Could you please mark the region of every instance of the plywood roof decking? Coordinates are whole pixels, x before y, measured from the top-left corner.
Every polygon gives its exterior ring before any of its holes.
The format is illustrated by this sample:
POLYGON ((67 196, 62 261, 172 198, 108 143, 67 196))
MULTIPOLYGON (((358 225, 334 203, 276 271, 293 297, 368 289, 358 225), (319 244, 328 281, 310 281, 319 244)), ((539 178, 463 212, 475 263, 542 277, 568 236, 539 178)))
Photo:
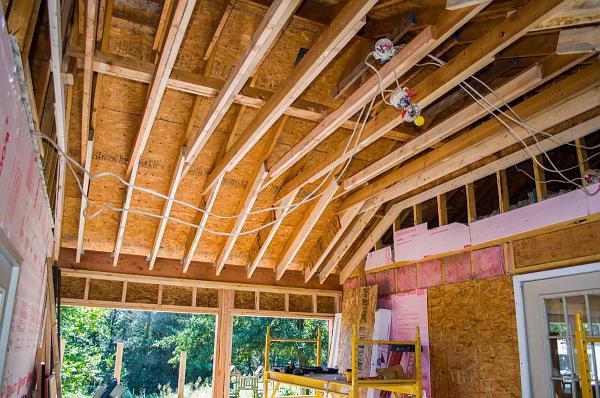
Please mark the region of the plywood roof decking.
MULTIPOLYGON (((209 65, 204 57, 226 1, 198 0, 175 64, 175 69, 226 81, 258 26, 270 1, 237 1, 217 41, 209 65)), ((148 84, 104 74, 94 106, 97 111, 94 148, 91 167, 92 174, 109 171, 124 178, 146 100, 148 84)), ((159 107, 156 119, 140 161, 136 184, 166 194, 186 133, 186 127, 192 111, 194 95, 167 88, 159 107)), ((336 100, 332 94, 339 83, 363 58, 371 45, 366 37, 372 25, 391 17, 404 18, 409 11, 425 22, 431 17, 420 13, 437 13, 443 11, 445 0, 416 0, 409 2, 382 1, 367 15, 367 25, 306 89, 300 98, 333 110, 343 103, 344 96, 336 100)), ((340 1, 315 0, 305 2, 289 22, 252 79, 256 88, 273 93, 294 68, 299 52, 312 47, 325 27, 322 21, 311 21, 307 11, 321 9, 330 21, 346 2, 340 1)), ((134 61, 155 62, 158 53, 152 48, 162 9, 160 0, 114 0, 113 18, 104 34, 108 43, 107 52, 134 61)), ((202 150, 177 190, 177 198, 198 205, 205 183, 240 112, 234 135, 238 138, 257 113, 257 109, 233 104, 202 150)), ((239 208, 253 169, 267 140, 268 133, 231 172, 227 173, 212 211, 219 214, 232 215, 239 208)), ((253 210, 273 206, 281 186, 298 172, 319 163, 323 158, 345 144, 351 131, 340 128, 320 144, 301 162, 260 192, 253 210)), ((159 219, 130 212, 128 216, 121 253, 145 256, 152 250, 159 219)), ((331 201, 287 269, 301 270, 312 264, 315 247, 329 244, 320 239, 321 235, 333 236, 330 226, 335 219, 343 197, 331 201)), ((85 223, 84 248, 90 251, 113 252, 120 214, 107 210, 85 223)), ((266 163, 269 168, 317 125, 316 121, 289 117, 266 163)), ((67 177, 62 247, 76 248, 81 197, 73 178, 67 177)), ((127 188, 110 177, 90 183, 90 213, 105 205, 122 206, 127 188)), ((76 69, 68 149, 73 158, 80 159, 83 70, 76 69)), ((158 255, 159 258, 181 259, 192 228, 169 220, 158 255)), ((402 145, 400 141, 382 137, 355 155, 346 175, 351 176, 402 145)), ((284 246, 309 205, 303 205, 284 220, 260 265, 273 268, 284 246)), ((226 237, 204 232, 193 259, 203 262, 214 263, 225 243, 226 237)), ((539 56, 535 47, 555 39, 555 34, 540 34, 535 41, 520 39, 504 50, 503 57, 539 56)), ((244 266, 256 242, 256 233, 238 239, 227 261, 228 265, 244 266)), ((131 209, 161 214, 165 200, 136 190, 133 195, 131 209)), ((494 2, 481 12, 490 14, 493 21, 522 4, 519 0, 494 2)), ((502 69, 492 77, 503 81, 514 75, 514 65, 503 60, 494 63, 480 75, 485 78, 486 71, 500 65, 502 69)), ((207 97, 199 97, 200 102, 194 123, 196 130, 201 127, 213 100, 207 97)), ((175 203, 170 216, 192 223, 196 211, 175 203)), ((440 48, 438 55, 448 61, 469 43, 453 47, 451 37, 440 48)), ((243 231, 257 228, 273 218, 269 213, 248 216, 243 231)), ((227 233, 234 222, 210 217, 205 227, 227 233)), ((412 83, 426 78, 434 71, 416 67, 404 76, 416 76, 412 83)), ((70 53, 82 53, 83 35, 74 33, 70 53)), ((300 194, 300 199, 317 186, 318 182, 305 185, 300 194)), ((401 126, 411 136, 423 132, 411 126, 401 126)), ((451 108, 443 107, 436 118, 443 120, 451 108)), ((419 32, 412 32, 401 40, 407 42, 419 32)), ((461 98, 456 108, 470 104, 461 98)), ((346 93, 352 93, 360 82, 346 93)))

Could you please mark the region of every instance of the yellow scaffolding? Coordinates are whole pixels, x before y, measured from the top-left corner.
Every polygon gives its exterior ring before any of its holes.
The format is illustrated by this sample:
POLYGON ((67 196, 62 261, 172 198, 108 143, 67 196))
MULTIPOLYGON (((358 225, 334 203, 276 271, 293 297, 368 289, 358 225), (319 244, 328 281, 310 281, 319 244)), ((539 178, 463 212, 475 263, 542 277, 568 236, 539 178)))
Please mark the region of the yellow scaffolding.
POLYGON ((358 324, 353 325, 351 348, 351 380, 341 379, 335 375, 312 374, 308 375, 297 375, 269 370, 269 361, 271 342, 305 342, 317 344, 317 366, 320 366, 321 354, 321 334, 319 328, 317 340, 311 339, 294 339, 272 338, 268 327, 266 334, 264 372, 264 398, 268 398, 268 388, 269 382, 274 382, 274 387, 270 398, 275 397, 280 384, 285 384, 315 390, 317 397, 321 397, 325 394, 335 396, 343 396, 351 398, 357 398, 361 387, 393 392, 396 396, 400 394, 407 394, 418 398, 422 398, 421 361, 421 342, 418 325, 416 329, 416 337, 414 341, 372 340, 362 340, 358 338, 358 324), (358 346, 363 345, 375 345, 414 345, 415 359, 415 377, 410 379, 359 379, 358 354, 358 346))
POLYGON ((590 344, 600 343, 600 337, 587 337, 584 328, 581 313, 576 313, 575 335, 577 355, 577 359, 579 370, 579 376, 582 395, 582 398, 593 398, 592 387, 590 376, 590 365, 587 350, 587 345, 590 344))

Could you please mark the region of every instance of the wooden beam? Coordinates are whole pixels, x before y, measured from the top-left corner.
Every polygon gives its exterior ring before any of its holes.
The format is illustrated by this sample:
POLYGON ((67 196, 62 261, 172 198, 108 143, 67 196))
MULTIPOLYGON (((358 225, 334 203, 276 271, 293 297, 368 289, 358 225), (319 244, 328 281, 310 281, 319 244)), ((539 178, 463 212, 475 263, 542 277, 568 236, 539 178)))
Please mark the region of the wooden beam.
POLYGON ((418 203, 418 204, 413 205, 413 223, 415 226, 423 223, 423 208, 422 203, 418 203))
POLYGON ((543 164, 543 156, 535 156, 535 162, 532 158, 532 164, 534 175, 536 191, 536 196, 537 202, 540 202, 547 198, 547 188, 546 184, 545 173, 538 163, 543 164))
POLYGON ((360 262, 370 250, 373 242, 380 238, 393 222, 394 218, 406 208, 433 198, 441 193, 448 192, 463 186, 472 186, 473 182, 519 163, 529 158, 531 154, 539 155, 542 149, 548 151, 573 140, 596 131, 600 116, 596 116, 591 119, 569 128, 549 138, 541 140, 539 146, 533 145, 528 149, 521 149, 503 158, 491 162, 474 170, 469 171, 458 177, 394 204, 383 217, 378 221, 376 226, 358 249, 354 251, 352 258, 348 260, 347 264, 340 274, 340 283, 344 282, 354 271, 360 262))
POLYGON ((210 42, 208 46, 203 59, 206 61, 210 58, 221 34, 224 27, 236 4, 237 0, 227 0, 222 10, 210 42))
POLYGON ((360 204, 346 211, 339 217, 339 221, 334 219, 326 230, 318 239, 315 245, 309 254, 309 263, 305 271, 305 281, 308 282, 328 257, 331 252, 335 247, 352 221, 358 213, 362 204, 360 204), (325 245, 324 240, 329 242, 325 245))
POLYGON ((293 202, 299 191, 298 190, 291 193, 280 202, 280 209, 275 212, 274 222, 264 240, 260 242, 261 233, 258 234, 257 241, 258 248, 256 250, 252 250, 249 256, 249 260, 247 270, 247 277, 251 278, 265 254, 267 249, 278 230, 283 220, 289 213, 293 204, 293 202))
POLYGON ((215 344, 213 364, 213 397, 229 397, 232 340, 233 328, 233 321, 232 310, 234 307, 234 290, 219 290, 219 312, 217 316, 215 327, 215 344))
POLYGON ((441 226, 446 225, 448 224, 447 205, 446 199, 446 195, 445 193, 437 196, 437 206, 439 225, 441 226))
MULTIPOLYGON (((356 239, 375 215, 378 210, 377 208, 372 208, 357 216, 350 226, 347 233, 345 235, 340 241, 335 250, 331 254, 331 255, 323 269, 319 274, 319 280, 321 284, 323 284, 348 251, 356 239)), ((374 245, 374 242, 371 247, 371 249, 374 245)))
MULTIPOLYGON (((195 5, 196 0, 180 0, 177 4, 170 24, 163 48, 160 53, 157 65, 147 94, 145 107, 142 116, 139 129, 134 144, 125 176, 131 184, 135 184, 139 162, 153 126, 163 96, 181 44, 195 5)), ((127 221, 128 212, 133 194, 133 189, 130 185, 127 190, 120 221, 113 254, 115 267, 118 262, 127 221)))
POLYGON ((414 39, 403 48, 389 61, 380 68, 379 75, 373 75, 346 99, 342 105, 328 115, 312 130, 307 134, 279 160, 273 166, 269 174, 271 178, 276 178, 303 157, 336 130, 347 120, 355 114, 364 106, 380 91, 382 87, 387 88, 397 77, 403 75, 426 55, 437 42, 434 27, 427 27, 414 39), (382 77, 380 81, 378 76, 382 77))
MULTIPOLYGON (((86 217, 85 211, 86 212, 88 204, 88 200, 90 180, 88 174, 84 172, 82 189, 83 190, 80 207, 78 233, 76 251, 77 251, 76 262, 80 262, 81 256, 83 253, 83 246, 86 217)), ((93 152, 93 145, 94 141, 93 130, 89 131, 89 137, 87 142, 86 149, 84 168, 89 173, 91 169, 91 164, 93 152)))
POLYGON ((184 267, 183 272, 186 273, 195 253, 199 242, 202 235, 210 214, 214 205, 221 185, 223 181, 223 177, 220 177, 210 192, 207 199, 202 199, 202 207, 205 211, 202 213, 198 212, 197 215, 201 218, 199 223, 195 220, 194 224, 199 225, 195 229, 193 238, 186 243, 185 254, 183 260, 184 267))
POLYGON ((146 104, 130 158, 126 174, 127 178, 131 176, 135 168, 136 169, 148 139, 172 70, 190 19, 193 12, 196 0, 180 0, 177 4, 168 31, 163 48, 160 53, 152 81, 148 90, 146 104))
MULTIPOLYGON (((474 102, 455 113, 406 144, 393 151, 350 177, 344 180, 343 185, 344 190, 351 190, 384 172, 400 164, 407 159, 461 130, 489 113, 478 103, 474 102)), ((507 101, 512 101, 542 83, 542 71, 541 66, 535 65, 495 90, 499 96, 507 101)), ((496 106, 501 106, 502 102, 493 93, 484 97, 496 106)))
POLYGON ((158 25, 153 43, 152 49, 158 51, 161 47, 164 36, 166 32, 168 21, 170 17, 173 5, 173 0, 165 0, 162 9, 158 25))
MULTIPOLYGON (((386 87, 404 74, 431 51, 462 26, 478 12, 484 6, 478 6, 462 10, 447 12, 440 16, 438 24, 426 28, 400 51, 386 64, 381 68, 382 86, 386 87)), ((275 164, 270 172, 270 182, 275 179, 331 134, 373 97, 380 89, 378 77, 374 74, 370 79, 351 95, 346 100, 337 110, 331 113, 318 125, 275 164)), ((311 168, 304 171, 293 180, 288 182, 280 194, 283 195, 298 186, 302 187, 308 183, 315 180, 350 157, 351 151, 345 153, 342 147, 327 157, 325 162, 320 162, 311 168)), ((358 152, 386 134, 391 128, 369 122, 366 126, 357 147, 358 152)), ((394 108, 395 114, 400 113, 394 108)))
POLYGON ((469 224, 477 220, 477 216, 476 199, 474 185, 473 183, 467 183, 465 186, 466 197, 467 203, 467 223, 469 224))
POLYGON ((116 350, 115 363, 114 372, 113 377, 120 383, 121 379, 121 375, 122 363, 123 355, 124 343, 122 342, 117 342, 116 350))
POLYGON ((236 214, 242 214, 236 220, 230 233, 233 235, 228 236, 224 246, 216 262, 216 274, 220 274, 237 240, 237 236, 241 231, 254 205, 268 172, 266 162, 277 140, 284 128, 287 120, 287 116, 283 116, 279 121, 277 127, 268 139, 269 143, 263 151, 253 171, 248 184, 241 203, 241 207, 236 210, 236 214))
POLYGON ((506 170, 498 170, 496 173, 496 177, 497 189, 499 204, 499 209, 500 213, 508 212, 510 203, 509 201, 508 182, 507 184, 506 170))
MULTIPOLYGON (((396 183, 399 176, 403 181, 410 176, 414 167, 422 170, 423 166, 429 169, 439 160, 438 156, 443 156, 446 161, 451 154, 455 154, 458 148, 466 149, 480 142, 478 137, 484 140, 499 135, 505 137, 508 133, 504 125, 493 118, 436 149, 381 177, 347 197, 342 205, 342 209, 353 204, 376 196, 378 199, 373 201, 373 205, 381 204, 380 200, 389 200, 390 195, 381 193, 385 190, 389 193, 393 190, 387 188, 396 183)), ((540 121, 537 115, 571 98, 577 97, 581 92, 597 85, 598 81, 593 80, 596 76, 600 76, 600 66, 592 66, 586 68, 587 76, 581 72, 571 76, 539 93, 514 107, 514 111, 522 117, 536 120, 544 126, 551 120, 540 121)), ((481 150, 477 153, 489 153, 489 149, 496 147, 491 145, 487 148, 476 148, 481 150)), ((551 119, 555 120, 565 115, 566 111, 554 115, 551 119)), ((503 143, 495 139, 494 145, 503 143)), ((505 143, 514 140, 507 137, 505 143)), ((445 161, 444 166, 450 166, 449 162, 445 161)), ((523 132, 519 126, 514 129, 523 132)), ((463 161, 467 161, 463 154, 463 161)), ((435 167, 441 167, 438 163, 435 167)), ((448 168, 446 172, 452 172, 448 168)))
POLYGON ((178 380, 177 397, 180 398, 184 398, 185 386, 186 367, 187 361, 187 352, 181 350, 179 360, 178 380))
MULTIPOLYGON (((152 78, 153 64, 127 58, 97 50, 94 59, 94 71, 104 75, 108 75, 145 83, 149 83, 152 78)), ((187 71, 174 69, 167 85, 168 89, 174 90, 209 98, 215 98, 226 82, 220 79, 187 71)), ((302 99, 297 99, 285 110, 284 114, 306 120, 320 122, 325 116, 329 108, 322 104, 316 103, 302 99)), ((235 103, 253 108, 261 108, 273 94, 273 92, 253 87, 245 87, 235 98, 235 103)), ((348 119, 341 128, 352 130, 356 123, 348 119)), ((409 135, 392 130, 389 134, 398 134, 397 139, 413 138, 409 135)), ((79 60, 83 58, 83 54, 76 52, 70 52, 69 55, 79 60)), ((82 67, 81 63, 77 64, 82 67)))
POLYGON ((339 187, 334 175, 331 175, 324 184, 324 189, 321 196, 309 202, 308 207, 304 213, 303 216, 286 242, 278 258, 276 269, 276 278, 280 279, 306 240, 308 236, 323 213, 339 187))
POLYGON ((211 173, 203 191, 208 191, 220 176, 234 168, 293 102, 343 48, 365 23, 364 17, 377 0, 350 0, 331 24, 321 35, 317 42, 292 71, 288 78, 279 85, 277 93, 273 94, 250 123, 243 135, 238 139, 234 145, 217 164, 211 173))
POLYGON ((565 29, 561 30, 558 38, 558 42, 556 48, 556 54, 568 54, 586 52, 595 52, 600 50, 600 26, 588 26, 588 27, 565 29))
POLYGON ((258 66, 263 60, 281 33, 287 22, 299 4, 301 0, 276 0, 272 4, 253 36, 252 41, 240 58, 227 81, 212 104, 202 127, 193 139, 185 149, 186 170, 190 168, 198 155, 215 130, 246 83, 248 79, 255 71, 258 66))
POLYGON ((584 148, 585 144, 585 138, 580 138, 575 141, 576 146, 576 150, 578 165, 580 176, 582 179, 585 178, 586 173, 589 168, 588 156, 586 148, 584 148))
POLYGON ((472 6, 484 3, 488 3, 486 1, 482 0, 447 0, 446 3, 446 9, 449 10, 454 10, 472 6))

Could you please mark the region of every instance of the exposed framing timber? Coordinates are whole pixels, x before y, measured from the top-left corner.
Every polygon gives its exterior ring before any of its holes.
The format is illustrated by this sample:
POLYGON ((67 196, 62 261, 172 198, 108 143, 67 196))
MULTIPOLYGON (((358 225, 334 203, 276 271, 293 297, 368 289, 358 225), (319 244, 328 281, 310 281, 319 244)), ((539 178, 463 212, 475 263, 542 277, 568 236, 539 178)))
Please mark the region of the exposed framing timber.
POLYGON ((300 190, 296 190, 283 199, 280 204, 280 209, 275 212, 273 223, 264 241, 260 242, 260 233, 258 234, 257 241, 258 248, 254 251, 250 253, 247 269, 247 276, 249 279, 253 275, 265 254, 268 248, 284 219, 292 209, 293 202, 300 190))
POLYGON ((498 170, 496 173, 496 177, 497 189, 499 204, 499 209, 500 213, 508 212, 509 208, 509 198, 508 185, 506 173, 506 170, 498 170))
MULTIPOLYGON (((335 229, 335 231, 331 237, 326 247, 324 247, 320 241, 326 234, 321 235, 311 253, 315 251, 317 252, 316 259, 313 264, 309 264, 305 271, 305 282, 308 282, 328 257, 331 252, 336 246, 338 242, 344 234, 344 232, 358 213, 362 205, 362 203, 347 210, 339 217, 339 221, 336 219, 332 220, 335 225, 329 227, 335 229)), ((309 255, 309 263, 311 257, 309 255)))
POLYGON ((210 42, 208 46, 203 59, 206 61, 209 59, 216 45, 224 27, 236 4, 237 0, 228 0, 222 10, 210 42))
POLYGON ((535 145, 530 146, 529 150, 521 149, 509 155, 494 161, 467 173, 397 203, 390 208, 384 217, 379 220, 376 228, 362 245, 357 249, 340 274, 340 282, 343 283, 354 271, 360 262, 367 254, 371 248, 369 244, 381 237, 389 227, 397 215, 404 209, 435 197, 441 193, 448 192, 463 186, 472 186, 475 181, 517 164, 529 158, 531 152, 535 157, 541 153, 541 149, 548 151, 566 143, 594 132, 600 122, 600 116, 596 116, 567 129, 549 138, 541 140, 539 146, 535 145))
POLYGON ((306 88, 343 48, 365 23, 365 15, 375 4, 377 0, 350 0, 321 35, 319 40, 293 70, 286 80, 279 86, 278 91, 271 96, 250 123, 243 135, 237 140, 233 146, 216 165, 210 174, 204 189, 205 193, 215 184, 216 180, 226 172, 231 171, 254 146, 267 131, 306 88))
POLYGON ((223 118, 248 79, 255 71, 276 41, 291 16, 299 4, 301 0, 276 0, 269 8, 260 25, 254 34, 251 42, 231 73, 229 78, 213 102, 202 127, 188 146, 184 150, 185 154, 186 168, 190 167, 223 118))
POLYGON ((349 227, 348 231, 340 241, 336 248, 332 253, 325 266, 319 274, 319 280, 321 284, 323 284, 348 251, 354 242, 363 231, 367 225, 375 215, 379 208, 372 208, 355 217, 355 219, 349 227))
POLYGON ((244 225, 254 205, 268 172, 266 162, 277 140, 284 128, 287 121, 287 116, 283 116, 279 121, 277 126, 269 138, 269 144, 264 149, 252 173, 252 175, 241 202, 241 208, 236 212, 241 215, 237 218, 231 231, 232 235, 228 236, 224 246, 216 262, 216 274, 220 274, 228 259, 238 238, 237 234, 241 232, 244 225))
POLYGON ((98 0, 89 0, 86 5, 85 16, 85 34, 84 43, 85 51, 83 81, 82 108, 81 131, 81 164, 85 165, 88 151, 86 149, 90 134, 90 127, 91 109, 93 82, 93 59, 95 51, 98 5, 98 0))
POLYGON ((477 217, 476 200, 474 184, 472 182, 465 184, 465 188, 467 205, 467 223, 469 224, 476 221, 477 217))
POLYGON ((437 207, 439 224, 440 226, 447 225, 448 223, 447 204, 446 197, 446 193, 444 193, 437 196, 437 207))
MULTIPOLYGON (((362 200, 367 200, 367 205, 377 205, 394 198, 399 195, 389 195, 392 191, 396 192, 401 185, 408 188, 406 184, 398 184, 399 180, 405 181, 414 177, 413 170, 428 168, 428 172, 436 168, 446 167, 446 173, 450 172, 459 163, 466 164, 472 159, 476 159, 480 155, 493 153, 495 148, 500 149, 513 143, 515 139, 497 119, 491 119, 464 134, 449 141, 438 148, 377 179, 348 196, 340 208, 344 208, 362 200), (455 162, 445 161, 442 167, 438 162, 440 156, 447 160, 453 155, 455 162), (456 156, 457 152, 468 149, 461 153, 460 160, 456 156), (484 147, 483 142, 490 142, 489 147, 484 147)), ((598 81, 593 81, 600 72, 600 67, 592 65, 584 70, 588 73, 579 72, 548 88, 514 107, 514 111, 526 119, 530 119, 530 123, 535 120, 540 126, 551 126, 551 120, 557 120, 571 112, 578 112, 575 108, 551 115, 547 120, 540 120, 538 114, 543 113, 547 114, 549 109, 561 103, 569 102, 571 104, 581 101, 578 99, 570 100, 586 90, 598 85, 598 81)), ((596 101, 592 99, 590 104, 582 104, 581 113, 596 101)), ((514 130, 521 135, 527 135, 517 126, 514 130)), ((593 94, 589 93, 588 97, 593 98, 593 94)))
MULTIPOLYGON (((181 44, 195 5, 196 0, 179 0, 173 14, 163 48, 160 53, 158 61, 148 92, 146 103, 140 125, 132 151, 126 173, 126 177, 131 184, 135 183, 139 162, 153 126, 155 119, 181 44)), ((133 189, 130 185, 127 190, 124 204, 117 233, 113 255, 114 259, 113 266, 117 265, 122 245, 127 219, 133 193, 133 189)))
POLYGON ((541 163, 543 166, 543 158, 539 155, 534 157, 535 161, 532 158, 532 164, 535 182, 536 192, 536 198, 537 202, 540 202, 547 198, 547 190, 546 183, 545 174, 544 170, 540 166, 541 163))
POLYGON ((279 257, 276 267, 276 280, 280 279, 306 240, 308 236, 323 213, 339 187, 334 175, 332 174, 324 184, 324 189, 321 196, 309 202, 308 207, 301 220, 295 228, 291 235, 286 242, 279 257))

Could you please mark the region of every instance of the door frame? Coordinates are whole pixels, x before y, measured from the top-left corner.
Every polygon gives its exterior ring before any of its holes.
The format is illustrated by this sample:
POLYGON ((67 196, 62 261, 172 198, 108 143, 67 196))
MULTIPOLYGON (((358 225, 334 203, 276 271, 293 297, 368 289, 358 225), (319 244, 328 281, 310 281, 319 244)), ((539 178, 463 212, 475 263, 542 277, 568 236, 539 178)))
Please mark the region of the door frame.
POLYGON ((522 397, 531 398, 531 386, 526 329, 525 310, 523 302, 523 287, 524 283, 529 282, 593 272, 600 272, 600 262, 583 265, 570 267, 517 275, 513 276, 514 297, 515 301, 518 346, 520 366, 521 387, 522 397))

